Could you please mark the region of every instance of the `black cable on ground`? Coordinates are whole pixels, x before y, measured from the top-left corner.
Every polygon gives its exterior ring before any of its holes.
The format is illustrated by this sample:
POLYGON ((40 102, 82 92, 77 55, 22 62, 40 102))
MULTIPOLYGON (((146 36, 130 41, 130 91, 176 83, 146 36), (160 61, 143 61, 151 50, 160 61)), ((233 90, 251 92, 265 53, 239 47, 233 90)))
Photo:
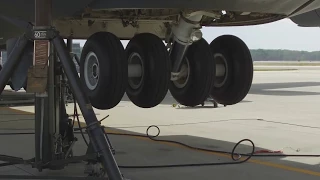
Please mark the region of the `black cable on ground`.
MULTIPOLYGON (((246 162, 253 157, 320 157, 320 155, 300 154, 277 154, 271 153, 255 154, 255 145, 252 140, 248 139, 243 139, 237 143, 236 143, 231 152, 215 150, 208 149, 196 147, 191 146, 181 142, 170 140, 155 139, 160 135, 160 128, 155 125, 150 125, 146 131, 146 135, 133 134, 125 133, 107 133, 107 135, 115 135, 128 136, 149 138, 154 141, 177 144, 181 146, 186 147, 193 150, 213 153, 217 153, 229 155, 233 161, 225 162, 200 163, 194 164, 195 163, 189 164, 178 164, 156 165, 134 166, 123 165, 119 165, 119 168, 132 168, 136 169, 143 168, 165 168, 178 167, 201 166, 228 165, 239 164, 246 162), (252 151, 249 153, 243 154, 245 153, 235 153, 236 148, 243 142, 250 142, 252 146, 252 151), (153 136, 148 133, 151 128, 156 128, 159 132, 153 136)), ((84 129, 81 125, 79 118, 78 109, 76 103, 75 97, 73 97, 74 103, 74 107, 73 126, 76 119, 79 127, 78 129, 86 145, 89 146, 89 144, 84 135, 83 129, 84 129)), ((273 123, 277 123, 287 125, 298 126, 312 128, 319 128, 317 127, 305 126, 301 125, 271 121, 260 119, 250 119, 251 121, 255 120, 273 123)), ((211 121, 192 123, 171 124, 165 125, 159 125, 162 126, 185 125, 194 124, 215 122, 219 122, 230 121, 230 120, 219 120, 217 121, 211 121)), ((0 133, 0 135, 20 135, 35 134, 29 132, 27 133, 0 133)), ((12 162, 1 163, 0 166, 6 166, 16 164, 12 162)), ((134 126, 130 127, 124 127, 122 128, 143 127, 147 127, 145 126, 134 126)), ((235 120, 249 120, 247 119, 232 119, 235 120)), ((99 121, 103 121, 106 117, 105 118, 99 121)))
MULTIPOLYGON (((149 168, 167 168, 178 167, 207 166, 227 165, 240 164, 248 161, 253 155, 255 150, 255 146, 253 142, 249 139, 243 139, 236 144, 232 150, 232 152, 220 151, 218 152, 221 153, 230 154, 232 159, 235 161, 223 162, 202 163, 182 164, 178 164, 158 165, 136 166, 127 166, 119 165, 119 168, 126 168, 137 169, 144 168, 142 169, 149 168), (252 149, 251 153, 247 154, 246 153, 246 158, 240 161, 239 160, 241 159, 241 155, 235 153, 237 146, 246 141, 251 143, 252 147, 252 149), (237 155, 237 157, 234 156, 237 155)), ((196 150, 204 150, 208 152, 217 152, 219 151, 198 148, 190 146, 180 142, 169 140, 164 140, 154 139, 159 136, 160 132, 160 128, 154 125, 152 125, 148 127, 146 132, 147 136, 130 134, 130 135, 143 137, 147 137, 154 141, 167 142, 177 144, 196 150), (158 129, 158 131, 157 135, 153 136, 152 137, 149 133, 149 129, 153 127, 154 127, 158 129)), ((126 134, 112 133, 108 133, 108 134, 119 135, 128 135, 126 134)))
POLYGON ((40 179, 59 180, 59 179, 64 180, 79 180, 83 179, 88 180, 108 180, 108 178, 104 177, 82 177, 60 176, 42 176, 24 175, 0 175, 0 179, 25 179, 32 179, 30 180, 40 179))
POLYGON ((17 133, 0 133, 0 135, 4 136, 9 135, 7 136, 16 135, 33 135, 36 133, 32 132, 26 132, 24 133, 21 132, 17 133))
POLYGON ((253 157, 320 157, 320 155, 300 154, 275 154, 271 153, 259 154, 255 154, 255 146, 252 140, 248 139, 243 139, 237 143, 236 143, 231 152, 225 151, 214 150, 196 147, 191 146, 181 142, 170 140, 168 140, 154 139, 160 135, 160 129, 158 126, 152 125, 147 128, 146 133, 147 135, 128 134, 126 133, 109 133, 107 134, 114 135, 132 136, 137 137, 147 137, 152 140, 155 141, 169 143, 177 144, 188 148, 193 150, 202 151, 213 153, 227 154, 230 155, 230 156, 233 161, 227 162, 222 162, 216 163, 218 162, 209 163, 187 164, 177 164, 161 165, 157 165, 151 166, 153 165, 143 166, 118 166, 121 168, 155 168, 159 168, 180 167, 201 166, 225 165, 240 164, 246 162, 253 157), (243 154, 245 153, 235 153, 236 148, 243 142, 250 142, 252 146, 252 151, 249 153, 243 154), (149 134, 149 130, 153 127, 159 130, 157 134, 153 136, 149 134))
MULTIPOLYGON (((255 146, 253 142, 249 139, 244 139, 238 142, 234 147, 231 152, 225 151, 214 150, 196 147, 191 146, 177 141, 169 140, 156 139, 160 134, 160 129, 157 125, 152 125, 148 127, 146 131, 146 135, 133 134, 125 133, 106 133, 109 135, 117 135, 124 136, 141 137, 148 138, 154 141, 162 142, 171 143, 177 144, 194 150, 215 153, 227 154, 230 155, 230 156, 233 161, 227 162, 214 162, 210 163, 184 164, 177 164, 155 165, 135 166, 123 165, 119 165, 119 168, 143 169, 148 168, 164 168, 177 167, 200 166, 204 166, 225 165, 240 164, 246 162, 253 157, 320 157, 320 155, 300 154, 272 154, 268 153, 264 154, 254 154, 255 152, 255 146), (252 146, 252 150, 251 152, 246 154, 240 153, 236 153, 235 151, 238 146, 244 142, 250 142, 252 146), (149 134, 149 130, 152 128, 156 128, 159 132, 154 136, 149 134)), ((21 133, 10 133, 13 134, 23 134, 21 133)), ((25 134, 35 134, 33 133, 22 133, 25 134)), ((84 135, 84 133, 78 132, 82 135, 84 135)), ((4 134, 7 135, 11 135, 9 134, 4 134)), ((10 165, 10 162, 7 164, 10 165)), ((2 135, 1 132, 0 135, 2 135)))

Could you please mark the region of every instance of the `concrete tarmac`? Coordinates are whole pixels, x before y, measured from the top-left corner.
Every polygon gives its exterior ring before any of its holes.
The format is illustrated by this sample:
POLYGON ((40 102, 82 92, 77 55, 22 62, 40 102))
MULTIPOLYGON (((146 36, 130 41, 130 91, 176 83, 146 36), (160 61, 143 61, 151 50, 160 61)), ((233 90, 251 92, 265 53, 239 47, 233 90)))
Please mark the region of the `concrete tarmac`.
MULTIPOLYGON (((320 115, 319 111, 320 101, 320 70, 301 69, 294 71, 258 71, 254 73, 254 79, 252 87, 247 97, 241 103, 232 106, 213 108, 212 104, 208 103, 203 107, 172 107, 172 103, 176 103, 169 93, 161 105, 150 109, 141 109, 132 104, 126 96, 116 108, 109 110, 94 110, 100 120, 107 115, 111 116, 103 121, 103 125, 114 128, 111 132, 127 131, 144 134, 148 125, 157 125, 161 130, 159 139, 168 139, 186 143, 193 146, 216 150, 231 151, 235 144, 242 139, 250 139, 255 143, 257 150, 264 149, 282 151, 287 154, 320 154, 320 143, 318 139, 320 135, 320 115)), ((209 180, 216 179, 238 179, 242 180, 253 179, 267 180, 272 179, 288 179, 292 180, 309 179, 319 179, 320 174, 319 157, 288 157, 260 158, 254 157, 249 162, 235 165, 154 169, 121 169, 125 176, 134 180, 161 179, 182 179, 186 180, 201 179, 209 180)), ((223 162, 232 161, 229 156, 217 153, 211 153, 193 150, 170 143, 153 142, 145 138, 137 138, 111 135, 111 139, 117 152, 116 159, 120 165, 158 165, 169 164, 223 162)), ((32 157, 33 150, 32 136, 16 136, 9 140, 0 135, 1 148, 0 152, 9 155, 21 156, 25 158, 32 157), (24 151, 20 151, 23 146, 24 151)), ((0 174, 9 174, 18 171, 23 174, 62 175, 83 175, 83 165, 72 164, 62 171, 46 171, 39 173, 34 169, 21 165, 16 165, 15 170, 11 169, 0 171, 0 174)), ((32 120, 23 121, 18 123, 13 121, 23 117, 4 115, 10 110, 2 110, 0 114, 0 119, 13 122, 1 123, 2 130, 6 129, 29 129, 33 128, 32 120)), ((33 106, 13 107, 9 112, 25 115, 25 119, 32 118, 32 114, 26 115, 26 112, 33 112, 33 106)), ((80 136, 76 146, 76 150, 79 155, 85 151, 85 146, 80 136)), ((239 147, 237 152, 246 153, 250 152, 252 147, 247 143, 239 147)), ((67 108, 69 113, 73 112, 73 107, 70 103, 67 108)))

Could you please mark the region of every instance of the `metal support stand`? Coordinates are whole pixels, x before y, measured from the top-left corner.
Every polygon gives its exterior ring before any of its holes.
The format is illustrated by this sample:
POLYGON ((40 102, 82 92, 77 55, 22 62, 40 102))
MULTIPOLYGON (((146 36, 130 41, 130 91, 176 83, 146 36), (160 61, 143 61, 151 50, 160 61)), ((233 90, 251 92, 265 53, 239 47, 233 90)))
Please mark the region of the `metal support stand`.
MULTIPOLYGON (((45 70, 49 66, 47 65, 48 57, 45 51, 52 53, 50 50, 49 52, 50 46, 46 46, 46 42, 51 42, 56 51, 73 93, 74 94, 79 106, 87 125, 87 131, 94 151, 101 162, 104 170, 107 174, 110 180, 121 180, 123 179, 117 164, 114 158, 109 144, 104 131, 101 127, 100 122, 98 121, 88 97, 82 88, 80 82, 76 69, 63 39, 55 29, 51 25, 51 0, 36 0, 35 6, 36 12, 36 25, 33 29, 29 29, 27 33, 20 37, 14 48, 8 57, 8 61, 0 73, 0 94, 2 93, 5 86, 11 76, 14 69, 19 62, 19 57, 24 50, 28 41, 31 40, 35 42, 34 57, 34 66, 32 70, 34 77, 42 80, 46 78, 45 70), (41 77, 35 72, 41 72, 41 77), (41 64, 43 69, 39 68, 41 64)), ((35 109, 36 115, 36 133, 42 136, 36 136, 36 162, 39 162, 38 169, 41 170, 43 163, 51 161, 55 157, 52 157, 54 150, 52 139, 54 136, 52 131, 54 122, 52 121, 56 116, 56 109, 54 97, 55 93, 55 82, 54 67, 55 61, 54 59, 50 61, 49 68, 49 81, 42 81, 34 86, 38 88, 33 89, 36 93, 36 105, 35 109), (45 86, 45 91, 42 86, 48 82, 48 86, 45 86), (49 114, 54 116, 49 118, 49 114)))
MULTIPOLYGON (((55 120, 54 106, 55 102, 54 91, 54 58, 51 56, 49 56, 52 52, 52 48, 50 48, 50 41, 39 41, 35 39, 34 44, 34 55, 33 66, 30 71, 35 70, 39 70, 37 71, 44 75, 40 78, 42 83, 38 86, 34 83, 28 82, 27 91, 28 93, 32 87, 37 87, 37 89, 32 88, 35 93, 35 144, 36 154, 35 163, 37 168, 41 171, 43 167, 43 165, 53 160, 54 145, 53 134, 54 133, 53 124, 55 120), (49 58, 49 68, 47 68, 48 60, 48 56, 49 58), (38 89, 45 89, 43 91, 38 89), (47 86, 45 85, 47 82, 47 86)), ((51 25, 51 0, 35 0, 35 27, 45 27, 51 25)), ((32 81, 33 77, 28 75, 28 81, 32 81)), ((34 71, 34 75, 37 76, 37 72, 34 71)), ((36 77, 33 82, 37 81, 36 77)), ((14 49, 12 53, 15 53, 14 49)))
POLYGON ((74 94, 87 125, 87 130, 94 149, 101 157, 102 164, 106 171, 110 179, 111 180, 115 180, 122 179, 122 176, 113 155, 107 140, 104 132, 101 128, 100 122, 97 119, 94 112, 91 104, 87 96, 81 86, 79 78, 77 74, 76 69, 70 56, 67 50, 63 40, 58 34, 52 41, 55 47, 56 48, 64 70, 65 70, 66 75, 71 86, 72 91, 74 94))

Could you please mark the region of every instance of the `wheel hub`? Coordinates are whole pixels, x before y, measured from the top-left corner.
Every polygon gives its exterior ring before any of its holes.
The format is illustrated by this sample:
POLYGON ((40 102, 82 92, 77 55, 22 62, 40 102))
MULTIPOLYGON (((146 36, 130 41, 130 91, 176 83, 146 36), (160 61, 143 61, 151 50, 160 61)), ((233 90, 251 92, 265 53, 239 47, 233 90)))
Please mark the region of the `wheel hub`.
POLYGON ((88 53, 85 59, 84 66, 84 77, 86 85, 90 90, 94 90, 97 87, 99 79, 99 64, 98 59, 95 53, 93 52, 89 52, 91 53, 88 53))
POLYGON ((94 78, 98 78, 99 71, 98 66, 96 63, 92 65, 92 75, 94 78))
POLYGON ((217 53, 215 54, 214 55, 214 59, 216 67, 216 81, 215 79, 214 86, 217 87, 221 87, 226 83, 228 76, 228 64, 226 59, 223 54, 217 53))
POLYGON ((128 83, 132 89, 138 89, 142 85, 144 77, 144 64, 142 58, 138 53, 134 52, 129 56, 128 63, 130 65, 137 65, 141 66, 141 76, 139 77, 129 77, 128 79, 128 83))

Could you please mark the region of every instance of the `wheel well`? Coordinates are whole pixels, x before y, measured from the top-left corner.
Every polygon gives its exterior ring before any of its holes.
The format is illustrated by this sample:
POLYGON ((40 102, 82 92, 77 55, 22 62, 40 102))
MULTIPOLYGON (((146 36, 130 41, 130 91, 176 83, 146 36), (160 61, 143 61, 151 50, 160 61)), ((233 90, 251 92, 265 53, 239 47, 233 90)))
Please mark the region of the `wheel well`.
MULTIPOLYGON (((93 34, 100 31, 107 31, 113 33, 122 40, 127 40, 132 38, 135 34, 149 32, 147 33, 152 33, 163 39, 164 39, 168 28, 174 23, 176 23, 181 12, 188 15, 192 14, 200 11, 195 9, 189 9, 185 10, 177 9, 117 9, 113 10, 107 9, 109 10, 86 10, 81 16, 58 19, 54 21, 54 26, 59 30, 61 35, 65 38, 70 37, 77 39, 86 39, 93 34)), ((201 22, 201 26, 234 26, 253 25, 272 22, 284 18, 284 16, 282 15, 266 13, 244 12, 208 10, 199 10, 205 15, 201 22)))

